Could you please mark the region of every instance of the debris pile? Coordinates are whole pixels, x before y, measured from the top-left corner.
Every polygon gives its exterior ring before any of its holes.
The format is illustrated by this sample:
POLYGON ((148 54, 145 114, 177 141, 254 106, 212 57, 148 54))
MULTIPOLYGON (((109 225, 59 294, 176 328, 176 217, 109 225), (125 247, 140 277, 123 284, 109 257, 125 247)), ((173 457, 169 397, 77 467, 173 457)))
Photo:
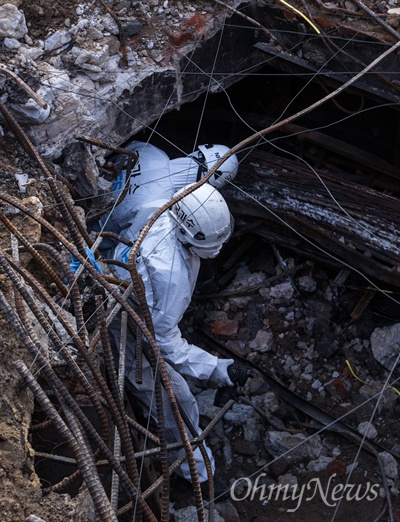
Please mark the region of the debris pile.
MULTIPOLYGON (((398 409, 399 389, 387 383, 395 381, 390 372, 399 353, 395 336, 398 326, 377 326, 393 322, 376 315, 370 308, 355 320, 351 319, 351 313, 364 290, 356 283, 356 276, 343 277, 342 273, 286 253, 283 260, 280 251, 256 242, 257 247, 253 246, 234 266, 236 274, 228 286, 217 293, 209 294, 209 282, 205 279, 192 309, 184 321, 187 334, 225 357, 232 356, 249 366, 254 375, 245 388, 238 391, 235 404, 211 436, 210 443, 219 460, 219 470, 233 493, 234 507, 247 515, 262 513, 262 502, 248 502, 246 477, 258 477, 270 488, 279 484, 305 484, 318 476, 323 481, 332 480, 365 483, 365 477, 376 482, 381 490, 391 491, 393 503, 397 506, 400 483, 397 471, 400 447, 395 434, 397 421, 393 414, 398 409), (357 444, 373 456, 357 455, 357 444), (384 465, 385 459, 393 463, 393 471, 384 465), (376 444, 371 450, 368 442, 376 444), (387 356, 388 366, 382 363, 387 356)), ((207 421, 216 413, 213 404, 215 390, 203 390, 197 396, 202 414, 207 421)), ((284 502, 274 505, 270 501, 268 515, 294 507, 284 502)), ((369 508, 378 514, 383 502, 379 501, 369 508)), ((350 507, 343 504, 343 514, 350 507)), ((301 514, 300 507, 293 520, 301 514)))
MULTIPOLYGON (((191 3, 175 2, 171 4, 157 0, 150 2, 118 2, 112 9, 102 1, 79 3, 73 0, 59 3, 57 10, 25 1, 19 8, 11 4, 0 5, 0 36, 3 40, 0 49, 0 59, 10 70, 23 75, 25 81, 31 85, 47 104, 43 109, 7 83, 5 100, 23 123, 29 127, 29 135, 42 154, 53 159, 61 156, 64 145, 69 144, 73 134, 85 134, 119 145, 154 120, 164 111, 179 108, 182 103, 195 99, 208 85, 202 74, 187 86, 180 69, 206 71, 212 58, 205 42, 211 42, 230 13, 209 2, 191 3), (191 58, 192 65, 188 65, 186 55, 197 51, 191 58), (197 45, 203 43, 204 51, 197 45)), ((224 66, 230 65, 232 73, 247 61, 252 62, 256 53, 249 43, 236 50, 235 57, 224 58, 224 66)), ((221 80, 219 90, 227 82, 221 80)))

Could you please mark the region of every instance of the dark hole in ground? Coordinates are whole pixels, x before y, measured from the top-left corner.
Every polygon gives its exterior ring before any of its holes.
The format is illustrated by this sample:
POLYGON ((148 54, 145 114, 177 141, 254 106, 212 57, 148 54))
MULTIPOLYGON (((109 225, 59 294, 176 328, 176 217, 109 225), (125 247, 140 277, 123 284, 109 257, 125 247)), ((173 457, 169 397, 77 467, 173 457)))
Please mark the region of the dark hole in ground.
MULTIPOLYGON (((256 131, 266 128, 277 120, 292 115, 324 97, 334 87, 322 86, 318 76, 310 83, 309 76, 289 75, 271 67, 266 67, 235 84, 224 93, 200 96, 197 100, 165 115, 158 121, 155 129, 144 130, 134 137, 139 140, 149 140, 173 157, 179 157, 182 151, 189 154, 198 143, 220 143, 233 146, 256 131), (198 132, 197 144, 193 143, 198 132), (199 128, 200 117, 202 122, 199 128)), ((373 155, 396 167, 400 165, 400 156, 398 151, 399 113, 396 105, 368 97, 368 93, 354 89, 350 93, 344 92, 335 99, 326 103, 294 123, 306 129, 316 130, 326 135, 326 146, 330 137, 341 141, 344 149, 348 144, 373 155)), ((343 154, 303 139, 302 134, 290 136, 290 132, 276 132, 265 137, 272 143, 259 142, 262 149, 272 153, 293 159, 293 155, 306 159, 314 166, 325 164, 347 171, 350 179, 378 188, 384 186, 384 181, 391 182, 383 172, 378 175, 372 165, 359 165, 356 158, 350 159, 343 149, 343 154)), ((398 193, 398 183, 393 183, 390 188, 398 193)))

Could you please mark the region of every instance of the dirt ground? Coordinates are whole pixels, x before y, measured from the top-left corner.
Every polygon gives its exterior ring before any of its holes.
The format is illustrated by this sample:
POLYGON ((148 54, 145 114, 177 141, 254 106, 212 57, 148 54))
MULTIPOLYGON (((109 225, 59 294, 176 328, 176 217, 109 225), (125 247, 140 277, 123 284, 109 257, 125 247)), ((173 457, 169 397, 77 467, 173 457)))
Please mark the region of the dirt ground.
POLYGON ((75 23, 77 19, 76 8, 80 5, 88 3, 79 1, 69 0, 52 0, 48 2, 44 0, 40 0, 31 2, 28 0, 22 0, 21 7, 25 14, 30 34, 36 38, 45 38, 53 31, 63 27, 66 20, 70 20, 71 23, 75 23))

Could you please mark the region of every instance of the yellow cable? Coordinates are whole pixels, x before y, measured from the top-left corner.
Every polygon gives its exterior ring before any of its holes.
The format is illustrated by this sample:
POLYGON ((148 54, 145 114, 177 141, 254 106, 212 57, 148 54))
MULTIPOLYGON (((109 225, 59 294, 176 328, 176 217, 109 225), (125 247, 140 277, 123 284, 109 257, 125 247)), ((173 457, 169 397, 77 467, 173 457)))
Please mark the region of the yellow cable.
POLYGON ((346 359, 346 364, 348 367, 353 377, 357 379, 360 382, 364 384, 368 384, 367 383, 358 377, 353 370, 349 361, 349 360, 346 359))
POLYGON ((279 1, 292 10, 307 21, 316 32, 318 34, 322 33, 321 32, 311 20, 304 14, 296 8, 291 5, 284 0, 279 0, 279 1))
MULTIPOLYGON (((346 359, 346 364, 354 378, 355 378, 360 382, 364 384, 369 384, 359 378, 355 373, 352 368, 350 363, 349 360, 346 359)), ((400 395, 400 391, 394 387, 392 386, 390 386, 391 389, 395 391, 398 395, 400 395)))

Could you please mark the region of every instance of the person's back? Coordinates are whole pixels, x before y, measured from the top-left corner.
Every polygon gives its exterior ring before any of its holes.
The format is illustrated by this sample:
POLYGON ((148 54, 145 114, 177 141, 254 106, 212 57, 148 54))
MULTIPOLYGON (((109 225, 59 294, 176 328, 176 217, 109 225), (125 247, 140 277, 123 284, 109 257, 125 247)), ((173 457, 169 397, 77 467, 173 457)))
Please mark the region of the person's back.
MULTIPOLYGON (((142 207, 159 199, 170 200, 176 191, 189 184, 199 181, 207 172, 229 149, 223 145, 200 145, 199 149, 189 155, 170 160, 165 152, 151 144, 138 141, 133 141, 125 147, 138 154, 138 162, 132 170, 126 196, 111 212, 99 221, 100 229, 112 231, 119 234, 123 230, 131 226, 142 207)), ((238 158, 234 155, 224 162, 218 171, 213 174, 209 181, 212 186, 219 188, 236 176, 238 165, 238 158)), ((115 202, 123 192, 127 182, 127 173, 124 167, 119 176, 114 180, 112 189, 115 202)), ((120 168, 126 166, 128 158, 124 154, 114 158, 115 165, 120 168)), ((144 216, 142 212, 141 224, 145 224, 144 216)))
MULTIPOLYGON (((110 230, 117 233, 131 225, 138 211, 145 203, 161 199, 169 199, 176 190, 170 180, 169 158, 165 152, 149 143, 134 141, 126 147, 138 155, 138 161, 132 170, 130 181, 126 196, 111 212, 100 220, 100 226, 105 230, 110 230)), ((113 182, 112 189, 115 202, 122 193, 127 182, 127 172, 124 168, 118 177, 113 182)), ((120 155, 115 158, 114 162, 116 166, 120 168, 126 164, 128 156, 120 155)))

